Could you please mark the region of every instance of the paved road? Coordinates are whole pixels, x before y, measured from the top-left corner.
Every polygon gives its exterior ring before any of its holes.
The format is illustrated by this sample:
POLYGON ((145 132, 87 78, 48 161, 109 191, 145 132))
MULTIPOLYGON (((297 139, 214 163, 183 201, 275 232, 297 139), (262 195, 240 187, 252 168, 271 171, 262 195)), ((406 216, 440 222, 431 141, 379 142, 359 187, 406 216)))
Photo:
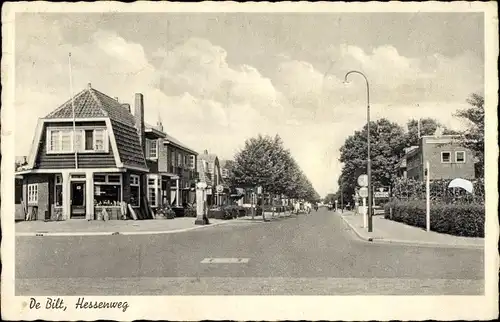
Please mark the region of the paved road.
POLYGON ((52 293, 72 295, 80 293, 93 294, 248 294, 328 294, 460 294, 478 294, 483 292, 483 251, 470 249, 438 248, 367 243, 357 239, 336 213, 321 210, 308 216, 293 217, 266 223, 235 223, 189 232, 165 235, 58 237, 16 237, 16 294, 52 293), (206 258, 248 258, 248 263, 227 264, 221 263, 200 263, 206 258))

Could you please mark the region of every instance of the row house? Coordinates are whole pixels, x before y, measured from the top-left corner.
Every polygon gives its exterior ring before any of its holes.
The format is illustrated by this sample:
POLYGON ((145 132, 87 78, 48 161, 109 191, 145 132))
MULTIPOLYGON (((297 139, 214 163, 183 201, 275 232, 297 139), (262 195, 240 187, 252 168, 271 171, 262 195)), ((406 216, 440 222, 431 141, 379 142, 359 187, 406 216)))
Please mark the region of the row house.
POLYGON ((195 174, 196 153, 188 149, 159 129, 147 125, 144 120, 144 99, 142 93, 135 94, 134 115, 129 104, 124 104, 93 88, 88 83, 88 87, 45 117, 39 119, 27 163, 16 175, 21 186, 21 201, 25 214, 32 214, 37 220, 97 219, 99 214, 107 213, 110 219, 119 219, 124 216, 140 219, 153 218, 152 204, 155 208, 163 202, 178 204, 189 199, 187 182, 192 181, 195 174))
POLYGON ((195 202, 195 193, 194 189, 198 176, 196 169, 196 165, 198 153, 188 147, 175 138, 165 132, 161 121, 158 121, 157 125, 153 126, 146 124, 146 161, 150 172, 147 176, 147 194, 150 205, 154 210, 164 205, 168 205, 178 208, 184 207, 195 202))
POLYGON ((229 188, 223 178, 218 155, 208 153, 208 149, 203 152, 205 153, 199 155, 197 166, 200 182, 205 182, 207 185, 207 192, 206 196, 207 200, 207 205, 211 206, 214 205, 223 205, 227 204, 229 188))
POLYGON ((144 106, 142 94, 135 94, 135 117, 131 113, 130 104, 123 104, 95 89, 90 85, 61 106, 43 118, 39 119, 27 163, 17 174, 22 176, 23 186, 22 191, 24 204, 27 214, 35 213, 36 218, 41 219, 63 220, 75 218, 95 219, 104 207, 112 219, 118 219, 125 212, 132 212, 139 218, 151 218, 151 210, 148 206, 144 192, 146 175, 149 171, 144 156, 145 125, 144 120, 144 106), (122 210, 123 203, 127 204, 127 210, 122 210))
POLYGON ((460 145, 458 141, 459 136, 453 135, 434 135, 432 136, 421 136, 419 145, 408 148, 403 156, 397 165, 399 176, 403 178, 409 178, 421 181, 425 180, 425 172, 426 162, 429 162, 430 170, 430 180, 461 178, 471 180, 475 178, 475 159, 473 151, 460 145))

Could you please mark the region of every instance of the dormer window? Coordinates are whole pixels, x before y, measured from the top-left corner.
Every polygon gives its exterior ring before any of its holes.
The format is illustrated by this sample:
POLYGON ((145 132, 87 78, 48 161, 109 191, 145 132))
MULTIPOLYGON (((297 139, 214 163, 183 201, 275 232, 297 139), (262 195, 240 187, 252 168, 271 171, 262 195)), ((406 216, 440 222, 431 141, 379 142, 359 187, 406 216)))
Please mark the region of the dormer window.
POLYGON ((108 145, 107 132, 105 128, 77 128, 74 134, 75 136, 73 141, 73 130, 71 129, 51 128, 47 130, 47 153, 58 153, 60 154, 65 153, 84 152, 108 152, 108 145))

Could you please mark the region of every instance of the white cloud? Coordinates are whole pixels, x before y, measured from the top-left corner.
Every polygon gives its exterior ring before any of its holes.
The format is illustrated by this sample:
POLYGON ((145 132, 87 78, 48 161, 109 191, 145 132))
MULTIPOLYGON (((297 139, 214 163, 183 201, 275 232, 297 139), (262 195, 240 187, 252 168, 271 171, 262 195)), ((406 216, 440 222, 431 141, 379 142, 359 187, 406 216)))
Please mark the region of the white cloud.
POLYGON ((111 96, 118 96, 122 101, 133 102, 134 93, 143 92, 145 99, 147 121, 154 124, 160 112, 166 131, 197 151, 207 149, 225 158, 231 157, 237 149, 242 147, 245 139, 260 133, 273 135, 279 133, 319 193, 323 195, 336 189, 336 177, 339 173, 338 150, 346 138, 366 123, 366 89, 362 79, 353 77, 348 88, 342 83, 345 72, 352 69, 358 69, 366 72, 370 80, 372 99, 372 119, 387 117, 402 124, 410 117, 433 117, 449 126, 456 127, 460 125, 449 116, 457 109, 465 106, 465 99, 469 93, 482 88, 482 65, 472 53, 466 53, 457 57, 430 56, 421 59, 404 57, 391 45, 379 47, 369 53, 355 46, 336 46, 332 52, 333 67, 326 77, 309 62, 282 56, 274 75, 265 77, 256 67, 247 65, 231 66, 227 60, 228 52, 204 39, 192 38, 170 50, 158 49, 153 55, 162 62, 158 68, 148 61, 144 48, 140 44, 131 42, 112 31, 96 31, 87 43, 74 46, 63 40, 60 25, 43 26, 45 22, 39 19, 21 33, 31 36, 18 38, 16 57, 16 155, 27 154, 33 136, 23 135, 27 128, 33 129, 37 118, 47 114, 69 98, 68 73, 68 52, 72 52, 75 92, 81 90, 89 81, 96 88, 111 96), (51 30, 50 37, 44 30, 51 30))

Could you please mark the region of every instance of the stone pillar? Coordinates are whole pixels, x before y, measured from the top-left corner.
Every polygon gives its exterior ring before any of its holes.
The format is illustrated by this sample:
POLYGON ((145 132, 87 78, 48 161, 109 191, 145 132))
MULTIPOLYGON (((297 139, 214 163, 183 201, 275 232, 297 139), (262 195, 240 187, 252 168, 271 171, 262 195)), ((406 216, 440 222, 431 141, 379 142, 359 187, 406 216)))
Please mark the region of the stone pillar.
POLYGON ((71 195, 70 191, 71 187, 70 182, 70 176, 68 172, 63 172, 62 175, 62 207, 62 216, 63 220, 67 220, 70 219, 71 209, 71 195))
POLYGON ((195 221, 195 225, 202 225, 209 224, 208 218, 206 215, 206 211, 205 194, 206 184, 202 182, 201 182, 197 184, 196 189, 196 212, 197 216, 195 221))
POLYGON ((93 173, 91 172, 86 172, 86 219, 89 220, 94 220, 94 188, 93 173))

